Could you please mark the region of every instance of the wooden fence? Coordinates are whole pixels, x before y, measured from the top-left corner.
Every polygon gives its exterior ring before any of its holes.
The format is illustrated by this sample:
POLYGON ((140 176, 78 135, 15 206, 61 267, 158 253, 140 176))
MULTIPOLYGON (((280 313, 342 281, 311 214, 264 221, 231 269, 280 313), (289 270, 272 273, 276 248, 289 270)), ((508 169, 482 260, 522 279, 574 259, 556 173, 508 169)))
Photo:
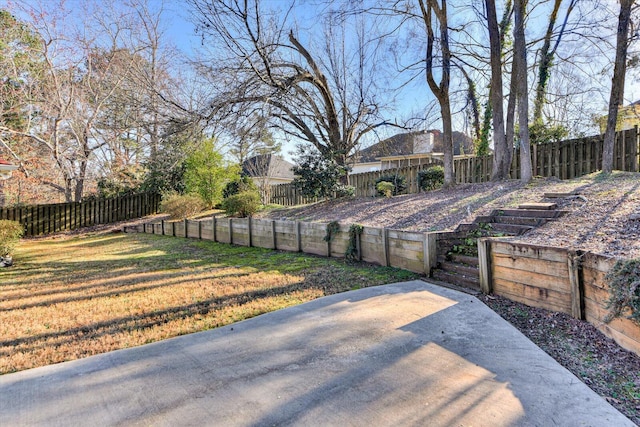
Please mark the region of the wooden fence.
MULTIPOLYGON (((601 169, 603 147, 603 135, 534 145, 531 146, 533 176, 554 177, 561 179, 570 179, 595 172, 601 169)), ((355 174, 349 175, 350 185, 355 186, 355 195, 361 197, 371 197, 376 195, 375 180, 384 175, 397 174, 405 176, 408 184, 406 193, 416 193, 420 191, 417 184, 417 175, 419 171, 439 163, 435 159, 433 163, 393 169, 355 174)), ((617 133, 614 148, 614 169, 632 172, 640 172, 640 141, 638 127, 617 133)), ((492 155, 482 157, 471 157, 454 160, 454 169, 455 179, 458 184, 485 182, 490 181, 493 163, 492 155)), ((288 206, 307 203, 315 201, 300 197, 292 184, 280 184, 271 188, 278 196, 272 196, 271 202, 288 206)), ((511 166, 511 178, 519 178, 521 166, 519 149, 515 149, 511 166)))
POLYGON ((106 199, 94 199, 81 202, 39 205, 5 208, 0 208, 0 219, 5 219, 17 221, 23 225, 26 237, 52 233, 100 224, 104 224, 137 218, 157 213, 159 208, 160 196, 156 194, 139 194, 106 199))
POLYGON ((527 305, 565 313, 582 320, 586 320, 626 349, 640 355, 640 326, 627 318, 617 318, 606 324, 605 319, 608 313, 609 288, 604 278, 615 262, 616 258, 575 250, 510 242, 497 239, 479 239, 479 260, 482 292, 490 292, 527 305))

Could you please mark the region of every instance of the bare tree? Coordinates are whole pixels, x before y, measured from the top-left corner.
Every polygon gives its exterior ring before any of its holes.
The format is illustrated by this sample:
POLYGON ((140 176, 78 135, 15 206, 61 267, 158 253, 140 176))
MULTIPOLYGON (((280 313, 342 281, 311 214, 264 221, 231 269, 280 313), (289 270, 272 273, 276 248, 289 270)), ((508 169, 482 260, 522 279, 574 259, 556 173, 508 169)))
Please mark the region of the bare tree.
POLYGON ((443 129, 444 173, 444 187, 450 187, 455 185, 453 166, 452 118, 449 90, 451 67, 451 53, 449 47, 447 11, 447 5, 446 0, 441 0, 440 4, 435 0, 418 0, 423 20, 427 33, 426 66, 426 77, 428 85, 438 101, 442 117, 443 129), (436 42, 435 28, 439 29, 439 37, 441 80, 437 83, 434 76, 434 46, 436 42), (433 22, 434 16, 437 23, 433 22))
POLYGON ((508 142, 506 137, 505 128, 503 102, 503 83, 502 76, 503 72, 502 61, 502 38, 500 32, 500 28, 497 19, 495 0, 485 0, 489 38, 491 74, 490 93, 490 103, 492 111, 493 134, 494 148, 494 156, 492 176, 492 180, 499 180, 508 178, 510 169, 513 147, 512 142, 508 142))
POLYGON ((615 140, 615 135, 618 112, 619 107, 623 101, 629 33, 631 18, 631 11, 634 4, 634 0, 621 0, 617 31, 616 52, 608 112, 607 124, 604 137, 603 155, 602 162, 602 172, 609 173, 613 170, 614 162, 613 155, 615 140))
POLYGON ((530 149, 528 122, 528 95, 527 72, 526 43, 524 29, 524 20, 526 12, 526 0, 514 0, 514 61, 512 75, 512 82, 515 78, 516 84, 516 92, 519 132, 521 171, 521 181, 528 182, 532 179, 532 165, 530 149))
POLYGON ((382 119, 383 105, 377 101, 375 90, 376 40, 368 36, 373 30, 365 25, 363 16, 355 17, 355 36, 346 34, 350 24, 339 20, 324 20, 324 32, 315 45, 310 37, 301 38, 296 27, 289 22, 290 9, 277 13, 263 6, 259 0, 240 2, 229 0, 188 0, 193 9, 193 16, 206 44, 211 47, 212 53, 201 67, 218 90, 210 103, 212 118, 234 117, 242 111, 260 109, 274 129, 297 140, 312 144, 326 157, 335 159, 341 165, 346 164, 347 158, 358 145, 363 136, 377 127, 390 124, 382 119))

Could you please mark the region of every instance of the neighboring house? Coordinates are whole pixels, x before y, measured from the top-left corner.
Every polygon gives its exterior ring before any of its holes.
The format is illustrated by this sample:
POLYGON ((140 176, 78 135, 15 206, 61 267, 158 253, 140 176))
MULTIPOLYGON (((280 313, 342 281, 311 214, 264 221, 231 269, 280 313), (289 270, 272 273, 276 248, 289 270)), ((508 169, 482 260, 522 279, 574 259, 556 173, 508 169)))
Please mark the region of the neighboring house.
MULTIPOLYGON (((443 143, 442 132, 434 130, 398 134, 362 150, 352 157, 352 173, 358 173, 431 163, 435 159, 442 161, 443 155, 443 143)), ((466 154, 473 154, 473 139, 460 132, 453 132, 454 156, 460 156, 466 154)))
MULTIPOLYGON (((620 106, 618 110, 617 122, 616 127, 616 131, 628 130, 640 125, 640 99, 626 106, 620 106)), ((601 134, 605 134, 608 116, 607 114, 602 116, 599 116, 594 119, 599 128, 601 134)))
POLYGON ((276 155, 268 154, 264 154, 255 156, 244 161, 242 165, 242 173, 251 177, 260 190, 262 202, 267 204, 270 198, 270 186, 292 182, 295 177, 292 170, 293 164, 276 155))

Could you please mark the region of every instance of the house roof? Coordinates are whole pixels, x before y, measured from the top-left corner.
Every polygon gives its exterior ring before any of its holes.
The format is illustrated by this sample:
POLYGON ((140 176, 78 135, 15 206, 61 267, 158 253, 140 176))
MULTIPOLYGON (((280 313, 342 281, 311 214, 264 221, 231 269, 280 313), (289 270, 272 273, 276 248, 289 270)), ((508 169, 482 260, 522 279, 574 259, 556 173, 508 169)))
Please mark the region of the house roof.
MULTIPOLYGON (((417 136, 427 133, 432 133, 434 137, 433 152, 443 152, 443 142, 442 132, 438 130, 428 130, 397 134, 378 143, 361 150, 354 156, 358 163, 367 162, 372 162, 382 157, 400 156, 413 154, 414 140, 417 136)), ((473 140, 462 132, 454 131, 452 136, 454 144, 454 155, 461 154, 461 145, 465 154, 473 153, 473 140)))
POLYGON ((294 165, 279 156, 270 154, 265 154, 252 157, 244 161, 242 165, 242 170, 244 174, 253 177, 264 177, 288 179, 294 179, 294 175, 292 169, 294 165))

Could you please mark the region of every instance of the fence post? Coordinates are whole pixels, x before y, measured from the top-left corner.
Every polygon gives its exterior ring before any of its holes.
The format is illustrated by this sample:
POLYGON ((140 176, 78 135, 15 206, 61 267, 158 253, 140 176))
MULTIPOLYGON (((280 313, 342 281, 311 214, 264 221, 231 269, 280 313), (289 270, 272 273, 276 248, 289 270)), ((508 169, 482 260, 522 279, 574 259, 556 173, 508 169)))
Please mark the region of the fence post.
POLYGON ((301 225, 300 221, 296 221, 295 227, 296 249, 297 253, 302 251, 301 230, 301 225))
POLYGON ((184 237, 187 238, 188 238, 188 220, 186 217, 184 220, 184 237))
POLYGON ((233 223, 232 218, 229 218, 228 220, 229 238, 229 244, 233 244, 233 230, 232 225, 233 223))
POLYGON ((272 220, 271 222, 272 236, 273 244, 273 248, 274 250, 277 249, 277 245, 276 228, 276 224, 275 220, 272 220))
POLYGON ((202 221, 198 221, 198 239, 201 240, 202 240, 202 221))
POLYGON ((491 264, 491 240, 488 238, 482 238, 477 240, 478 250, 479 271, 480 287, 481 291, 485 294, 490 294, 492 291, 491 264))
POLYGON ((571 302, 572 316, 579 320, 584 320, 584 295, 583 288, 584 286, 582 274, 581 255, 581 251, 569 251, 567 259, 569 279, 571 287, 571 302))
POLYGON ((389 246, 388 241, 389 237, 388 230, 387 228, 382 228, 382 245, 384 261, 384 266, 390 266, 389 246))
POLYGON ((250 247, 254 246, 252 244, 252 218, 251 215, 248 219, 248 246, 250 247))
POLYGON ((431 277, 431 271, 436 267, 437 263, 437 233, 430 232, 424 234, 423 248, 424 268, 424 272, 427 277, 431 277))
POLYGON ((217 242, 217 234, 216 232, 217 220, 215 215, 213 215, 212 218, 212 238, 214 242, 217 242))

